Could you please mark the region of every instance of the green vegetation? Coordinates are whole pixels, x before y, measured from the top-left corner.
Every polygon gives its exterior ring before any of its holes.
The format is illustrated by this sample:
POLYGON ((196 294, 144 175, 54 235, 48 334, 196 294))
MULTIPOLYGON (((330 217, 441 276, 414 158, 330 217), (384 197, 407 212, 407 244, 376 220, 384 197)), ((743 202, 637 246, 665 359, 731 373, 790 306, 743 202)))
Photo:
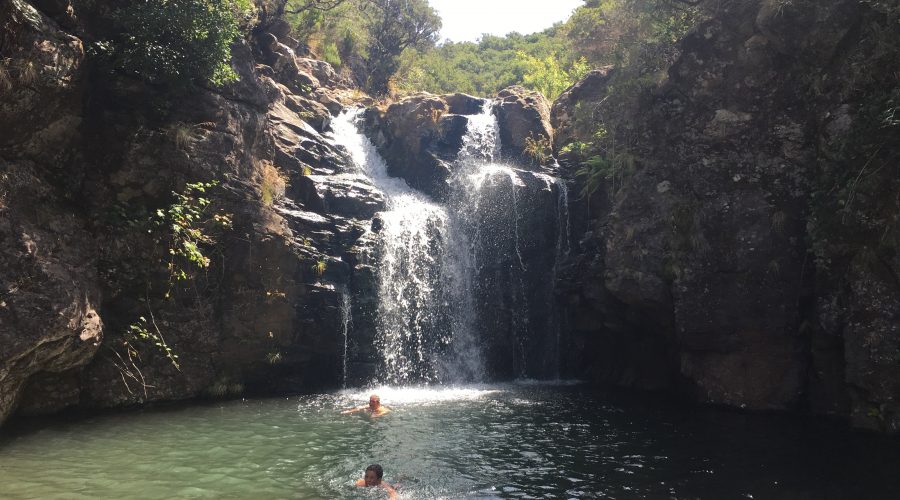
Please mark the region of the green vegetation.
POLYGON ((146 318, 142 316, 138 322, 129 325, 128 331, 125 337, 125 344, 129 351, 129 355, 138 355, 133 345, 134 342, 149 342, 163 352, 175 368, 180 370, 180 366, 178 362, 178 357, 172 350, 165 340, 154 319, 149 324, 146 318), (153 331, 149 330, 147 326, 153 326, 153 331))
MULTIPOLYGON (((153 234, 157 244, 163 248, 167 257, 166 267, 167 275, 163 299, 171 299, 176 284, 193 279, 197 272, 209 268, 211 260, 205 253, 207 248, 215 244, 220 232, 231 227, 231 215, 212 208, 213 202, 208 193, 217 186, 217 181, 188 183, 181 192, 173 192, 174 201, 168 207, 157 209, 152 216, 142 222, 124 218, 128 225, 153 234)), ((140 368, 143 363, 140 346, 147 345, 162 353, 176 370, 181 370, 178 357, 166 340, 154 317, 150 294, 154 288, 153 280, 148 276, 146 286, 146 295, 142 300, 150 320, 143 316, 129 325, 118 343, 110 348, 115 359, 110 360, 119 371, 125 388, 131 394, 135 394, 130 385, 135 384, 142 389, 146 399, 147 389, 154 386, 148 384, 140 368)))
POLYGON ((162 230, 157 240, 166 247, 169 258, 167 265, 170 291, 166 293, 167 299, 175 282, 187 280, 198 270, 207 269, 211 260, 201 251, 201 246, 214 244, 216 237, 216 231, 231 228, 231 215, 220 210, 210 213, 211 200, 205 196, 206 191, 213 188, 219 183, 212 181, 186 184, 183 192, 172 192, 175 200, 168 208, 157 209, 153 223, 162 230))
POLYGON ((435 11, 428 5, 427 0, 406 0, 402 2, 395 0, 370 0, 363 4, 363 13, 368 18, 375 19, 368 26, 369 38, 367 48, 367 72, 366 89, 377 94, 387 93, 389 82, 399 67, 399 57, 406 48, 429 48, 434 46, 441 26, 441 20, 435 11))
POLYGON ((575 81, 573 77, 581 70, 572 71, 572 63, 579 58, 569 61, 564 54, 570 53, 558 25, 541 33, 526 35, 511 33, 503 37, 485 35, 477 42, 447 42, 431 50, 422 51, 414 50, 403 53, 401 65, 393 83, 395 91, 400 94, 423 90, 435 93, 461 92, 481 96, 489 96, 508 86, 520 84, 537 91, 547 91, 534 85, 545 81, 554 82, 553 88, 564 88, 575 81), (567 79, 564 84, 557 83, 563 73, 567 79))
MULTIPOLYGON (((840 99, 848 105, 842 112, 852 119, 850 129, 836 134, 834 141, 822 142, 807 228, 809 242, 818 270, 834 269, 836 274, 847 270, 854 260, 880 273, 889 268, 885 266, 900 247, 900 150, 896 144, 900 129, 900 73, 895 66, 896 54, 900 53, 900 9, 895 2, 865 1, 877 15, 861 26, 860 47, 845 63, 849 69, 842 78, 840 99)), ((827 89, 832 84, 817 74, 813 86, 827 89)))
POLYGON ((3 59, 0 59, 0 93, 5 93, 13 88, 12 78, 9 69, 11 59, 7 58, 3 59))
POLYGON ((306 43, 321 57, 328 62, 339 67, 348 68, 370 93, 382 95, 388 92, 391 79, 401 64, 400 56, 408 49, 424 50, 434 46, 441 23, 439 16, 429 5, 427 0, 351 0, 330 2, 319 0, 291 0, 286 10, 287 17, 301 40, 306 43))
POLYGON ((231 45, 249 25, 254 16, 252 0, 140 0, 115 10, 113 16, 114 32, 111 39, 97 44, 100 51, 107 54, 116 69, 139 77, 151 83, 168 85, 177 89, 196 83, 210 82, 218 86, 235 80, 239 77, 231 67, 231 45))
POLYGON ((518 57, 524 62, 525 72, 523 76, 523 84, 527 87, 542 93, 548 99, 553 101, 567 88, 575 82, 581 79, 589 70, 586 59, 581 57, 571 63, 566 71, 555 56, 548 56, 542 59, 519 52, 518 57))
POLYGON ((316 276, 321 277, 325 272, 327 268, 327 263, 323 260, 318 260, 311 266, 311 270, 315 273, 316 276))
POLYGON ((674 0, 588 0, 568 20, 539 33, 524 35, 515 32, 502 36, 485 35, 476 42, 446 42, 435 46, 440 20, 424 0, 400 2, 393 0, 290 0, 285 12, 298 37, 320 57, 353 76, 370 91, 379 94, 401 95, 423 90, 435 93, 461 92, 487 97, 508 86, 518 84, 542 93, 551 100, 584 75, 590 68, 611 64, 636 67, 629 79, 655 81, 674 54, 674 42, 700 18, 700 9, 689 2, 674 0))
POLYGON ((230 396, 240 396, 244 391, 244 386, 241 382, 236 381, 229 377, 224 375, 221 375, 211 384, 206 388, 204 392, 207 397, 214 399, 224 398, 230 396))
POLYGON ((578 174, 585 179, 582 196, 589 196, 605 185, 612 196, 623 184, 626 177, 634 170, 639 158, 637 151, 638 138, 633 132, 626 118, 634 115, 629 111, 665 77, 665 72, 678 55, 676 42, 692 27, 705 18, 706 12, 696 2, 672 0, 589 0, 566 22, 566 33, 572 51, 584 58, 594 67, 609 66, 616 68, 609 82, 608 97, 597 103, 579 103, 575 111, 575 129, 582 131, 576 141, 561 151, 579 166, 578 174))
POLYGON ((552 158, 552 150, 549 138, 542 136, 536 139, 533 135, 525 139, 524 153, 535 162, 540 165, 546 165, 552 158))

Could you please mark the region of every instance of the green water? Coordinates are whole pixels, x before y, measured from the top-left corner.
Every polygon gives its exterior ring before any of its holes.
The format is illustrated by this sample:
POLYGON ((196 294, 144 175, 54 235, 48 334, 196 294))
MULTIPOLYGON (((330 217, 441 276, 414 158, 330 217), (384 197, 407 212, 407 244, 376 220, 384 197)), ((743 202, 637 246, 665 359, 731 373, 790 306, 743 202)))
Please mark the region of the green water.
POLYGON ((382 463, 386 480, 397 485, 402 498, 624 498, 900 499, 900 443, 883 437, 850 433, 839 426, 786 418, 681 408, 647 399, 624 399, 569 385, 514 384, 447 390, 381 388, 377 391, 394 412, 377 420, 361 415, 338 415, 339 408, 366 402, 369 391, 347 391, 338 394, 231 402, 106 415, 68 421, 21 422, 0 432, 0 497, 13 499, 180 498, 385 498, 385 493, 352 486, 370 462, 382 463))

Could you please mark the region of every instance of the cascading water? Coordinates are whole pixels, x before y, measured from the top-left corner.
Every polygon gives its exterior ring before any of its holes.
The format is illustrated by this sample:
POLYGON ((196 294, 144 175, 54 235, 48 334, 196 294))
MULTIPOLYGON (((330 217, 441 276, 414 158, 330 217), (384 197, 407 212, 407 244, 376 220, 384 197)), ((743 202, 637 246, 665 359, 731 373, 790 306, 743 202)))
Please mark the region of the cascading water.
POLYGON ((381 381, 393 383, 441 381, 437 362, 450 340, 449 324, 442 286, 443 243, 446 239, 447 209, 411 188, 403 180, 388 176, 387 167, 373 145, 357 128, 359 111, 348 111, 336 118, 332 123, 335 141, 347 148, 357 166, 365 172, 385 195, 387 209, 379 214, 381 224, 378 240, 378 298, 376 342, 383 362, 381 381))
MULTIPOLYGON (((571 250, 570 243, 570 232, 568 200, 568 187, 563 179, 556 179, 555 183, 558 190, 557 217, 557 241, 555 258, 552 277, 552 283, 556 283, 559 276, 560 264, 569 254, 571 250)), ((562 331, 558 308, 553 307, 553 315, 548 316, 547 327, 549 332, 553 330, 555 339, 556 379, 560 379, 562 363, 562 331)), ((553 292, 553 288, 548 288, 548 299, 553 305, 556 301, 553 292)))
POLYGON ((468 299, 472 305, 465 308, 469 335, 477 340, 490 362, 490 374, 499 377, 558 377, 559 343, 553 286, 562 247, 569 245, 562 229, 563 209, 564 187, 556 179, 542 173, 528 171, 501 162, 497 120, 489 102, 479 115, 470 117, 452 184, 449 216, 451 245, 447 249, 452 261, 458 268, 452 276, 463 276, 468 296, 456 298, 455 303, 468 299), (553 335, 553 342, 545 347, 538 344, 548 335, 553 335), (556 255, 546 251, 556 246, 556 255), (551 212, 556 218, 546 218, 551 212))
POLYGON ((341 292, 341 317, 343 341, 342 368, 342 387, 347 388, 347 366, 348 344, 348 337, 352 319, 351 298, 348 290, 346 286, 342 286, 340 290, 341 292))
POLYGON ((381 225, 376 235, 377 300, 375 341, 380 359, 377 381, 385 383, 435 382, 450 383, 482 381, 488 378, 531 377, 546 378, 558 376, 560 341, 552 287, 563 252, 568 250, 566 186, 551 176, 501 163, 497 121, 488 102, 480 114, 468 116, 468 126, 454 170, 448 203, 442 206, 407 185, 405 181, 388 176, 387 167, 371 142, 357 129, 358 111, 346 112, 333 121, 335 142, 347 148, 357 165, 385 195, 387 209, 378 215, 381 225))

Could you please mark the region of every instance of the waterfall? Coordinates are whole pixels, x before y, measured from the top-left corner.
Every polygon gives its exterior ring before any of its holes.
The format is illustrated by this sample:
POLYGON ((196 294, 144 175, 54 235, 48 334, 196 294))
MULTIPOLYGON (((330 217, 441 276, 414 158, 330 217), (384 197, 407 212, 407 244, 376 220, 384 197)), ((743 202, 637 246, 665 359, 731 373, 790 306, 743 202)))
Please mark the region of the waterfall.
POLYGON ((334 140, 349 151, 355 163, 385 195, 387 209, 378 215, 382 223, 378 235, 378 298, 376 343, 383 365, 380 381, 394 383, 441 381, 438 360, 451 339, 441 276, 447 216, 447 209, 408 186, 402 179, 392 178, 387 173, 387 166, 372 144, 357 128, 359 110, 344 112, 333 120, 334 140))
POLYGON ((349 331, 352 319, 351 298, 346 285, 342 285, 340 289, 341 291, 341 316, 343 343, 342 362, 342 388, 347 388, 347 364, 349 331))
POLYGON ((376 241, 377 301, 374 342, 378 353, 378 383, 460 383, 512 377, 558 378, 561 344, 553 289, 560 259, 569 252, 567 191, 564 183, 550 176, 501 162, 498 125, 489 102, 479 115, 468 116, 468 125, 450 182, 450 194, 446 205, 437 203, 387 173, 387 166, 372 144, 357 128, 359 111, 347 111, 332 121, 335 142, 347 148, 356 164, 385 195, 387 209, 376 216, 382 221, 370 236, 376 241))
MULTIPOLYGON (((558 190, 557 219, 557 242, 552 277, 552 283, 557 283, 559 275, 559 266, 563 259, 569 255, 571 250, 570 235, 570 217, 568 205, 568 186, 562 178, 554 180, 558 190)), ((562 330, 559 315, 559 310, 556 306, 555 295, 550 287, 548 300, 554 306, 552 310, 553 314, 547 317, 548 322, 547 329, 554 332, 555 344, 555 353, 556 379, 560 379, 562 363, 562 330)))

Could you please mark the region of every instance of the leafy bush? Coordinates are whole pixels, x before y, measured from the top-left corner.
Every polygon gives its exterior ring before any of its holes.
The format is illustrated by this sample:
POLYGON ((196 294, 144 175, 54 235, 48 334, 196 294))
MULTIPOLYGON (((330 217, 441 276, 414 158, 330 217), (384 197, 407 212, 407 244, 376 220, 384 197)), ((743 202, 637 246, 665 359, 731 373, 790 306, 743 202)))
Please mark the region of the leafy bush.
POLYGON ((535 162, 540 165, 545 165, 549 163, 552 158, 552 149, 550 139, 544 136, 540 136, 535 138, 533 134, 525 139, 525 146, 524 151, 527 157, 531 158, 535 162))
POLYGON ((580 162, 581 168, 575 173, 583 179, 584 184, 581 193, 582 197, 589 197, 602 186, 607 185, 610 196, 615 194, 635 168, 636 158, 616 141, 615 134, 610 134, 602 127, 594 133, 594 141, 585 143, 581 142, 576 142, 569 151, 588 157, 580 162))
POLYGON ((438 15, 426 0, 288 0, 285 12, 286 18, 293 28, 294 34, 322 59, 353 72, 357 81, 362 82, 369 91, 380 94, 387 91, 393 77, 400 65, 400 56, 406 51, 417 48, 422 49, 434 47, 441 21, 438 15))
POLYGON ((154 222, 161 229, 159 241, 166 246, 170 259, 167 265, 170 287, 174 282, 187 280, 192 276, 195 269, 207 269, 211 260, 203 253, 202 246, 215 244, 217 232, 231 227, 231 215, 220 211, 211 211, 211 200, 205 196, 206 191, 218 185, 214 182, 187 183, 183 192, 172 192, 175 200, 168 208, 156 210, 154 222))
POLYGON ((541 93, 548 99, 553 101, 567 88, 576 82, 588 72, 589 68, 585 58, 580 58, 574 61, 568 69, 563 68, 557 57, 551 55, 541 59, 529 55, 520 51, 517 56, 523 63, 526 69, 523 80, 525 86, 541 93))
MULTIPOLYGON (((213 201, 208 196, 207 192, 217 186, 217 181, 188 183, 182 192, 173 192, 174 202, 167 207, 158 209, 148 221, 157 244, 163 245, 169 259, 166 264, 168 279, 164 299, 171 299, 174 285, 192 279, 197 272, 209 268, 210 260, 206 254, 207 248, 215 244, 220 232, 231 228, 231 215, 212 208, 213 201)), ((146 285, 147 295, 142 299, 149 318, 142 316, 128 326, 122 337, 108 345, 113 356, 110 360, 120 373, 125 389, 134 396, 133 385, 142 390, 146 399, 148 388, 152 388, 141 371, 142 355, 145 346, 162 354, 175 369, 180 371, 179 357, 166 340, 154 317, 150 292, 154 285, 149 281, 146 285)))
POLYGON ((156 84, 166 84, 183 88, 195 82, 207 81, 220 85, 237 80, 238 76, 230 65, 232 44, 240 35, 251 19, 253 8, 250 0, 140 0, 133 4, 117 9, 113 16, 116 33, 110 41, 99 44, 100 48, 111 56, 113 64, 117 69, 156 84))

